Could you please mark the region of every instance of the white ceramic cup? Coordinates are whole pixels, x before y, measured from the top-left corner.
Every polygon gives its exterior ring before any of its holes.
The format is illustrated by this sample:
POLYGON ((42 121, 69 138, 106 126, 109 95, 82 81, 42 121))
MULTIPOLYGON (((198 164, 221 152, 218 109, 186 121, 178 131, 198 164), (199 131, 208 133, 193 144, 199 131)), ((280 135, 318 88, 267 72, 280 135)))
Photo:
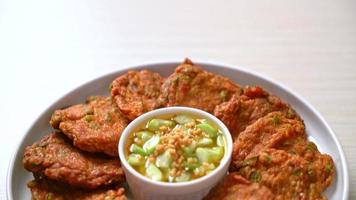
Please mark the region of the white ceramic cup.
POLYGON ((129 124, 122 133, 118 147, 119 155, 124 172, 130 189, 135 199, 140 200, 190 200, 201 199, 208 194, 209 190, 217 184, 226 174, 230 164, 233 145, 231 136, 226 126, 218 119, 214 116, 204 111, 197 109, 186 107, 167 107, 148 112, 138 117, 129 124), (221 161, 219 166, 210 173, 197 179, 186 182, 172 183, 155 181, 144 176, 131 167, 127 161, 124 152, 125 144, 130 134, 141 124, 153 118, 163 115, 169 115, 171 114, 191 114, 208 120, 216 124, 217 126, 222 132, 226 140, 226 144, 225 153, 221 161))

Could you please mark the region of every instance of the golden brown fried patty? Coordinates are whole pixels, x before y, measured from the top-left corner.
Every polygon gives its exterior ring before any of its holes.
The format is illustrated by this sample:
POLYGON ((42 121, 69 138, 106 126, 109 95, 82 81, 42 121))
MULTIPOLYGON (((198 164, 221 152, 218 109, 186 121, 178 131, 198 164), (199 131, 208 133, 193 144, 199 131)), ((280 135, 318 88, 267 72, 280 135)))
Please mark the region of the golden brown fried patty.
POLYGON ((290 106, 277 97, 269 94, 259 87, 244 87, 242 95, 236 95, 232 97, 229 101, 217 106, 214 111, 214 115, 224 122, 224 123, 229 129, 234 139, 238 136, 240 132, 244 130, 246 127, 267 114, 274 111, 280 111, 284 113, 289 118, 298 118, 298 117, 294 110, 290 108, 290 106))
POLYGON ((163 84, 161 90, 160 103, 165 106, 186 106, 201 109, 211 113, 214 111, 215 106, 229 100, 233 94, 240 94, 240 87, 228 79, 224 77, 208 72, 193 64, 190 60, 186 59, 183 63, 176 68, 174 73, 167 78, 163 84))
POLYGON ((331 157, 325 154, 321 154, 313 143, 308 141, 306 136, 304 124, 297 119, 290 119, 280 112, 272 112, 256 121, 245 129, 234 142, 233 160, 231 169, 247 179, 261 184, 271 189, 276 196, 276 199, 291 199, 295 198, 308 199, 324 199, 322 192, 331 184, 334 174, 334 165, 331 157))
POLYGON ((118 152, 117 147, 121 133, 127 124, 127 120, 119 110, 116 105, 111 99, 110 97, 93 96, 88 98, 87 103, 72 106, 65 109, 55 111, 51 119, 50 123, 54 128, 58 128, 73 141, 74 146, 75 146, 82 150, 90 152, 101 152, 111 156, 117 156, 118 152))
POLYGON ((273 193, 266 187, 260 184, 251 182, 236 173, 231 173, 224 178, 223 181, 210 191, 208 195, 203 200, 270 200, 274 199, 273 193))
POLYGON ((131 71, 117 78, 112 82, 111 89, 111 95, 115 100, 119 108, 126 116, 130 120, 132 120, 144 113, 152 110, 159 107, 157 100, 160 93, 160 88, 164 80, 158 73, 153 72, 146 70, 142 70, 140 71, 131 71))
POLYGON ((31 190, 32 196, 32 200, 127 200, 124 194, 124 189, 122 188, 105 189, 91 190, 82 190, 74 189, 70 187, 63 185, 57 184, 45 179, 37 179, 28 183, 28 186, 31 190))
POLYGON ((46 136, 41 140, 30 146, 26 147, 23 159, 23 164, 26 169, 36 174, 42 175, 50 179, 66 183, 70 185, 85 188, 96 188, 100 186, 108 185, 125 181, 124 180, 124 174, 120 164, 118 158, 114 159, 108 158, 103 155, 100 156, 82 152, 71 145, 69 140, 65 138, 65 136, 59 133, 53 133, 46 136))
POLYGON ((254 156, 264 149, 269 148, 283 148, 288 151, 294 150, 294 145, 290 146, 288 142, 297 140, 302 142, 307 140, 305 132, 304 125, 301 121, 293 119, 286 118, 284 114, 280 112, 273 112, 259 119, 251 125, 246 128, 245 131, 241 132, 237 139, 234 142, 234 147, 232 159, 234 164, 237 168, 242 165, 245 159, 254 156))
POLYGON ((334 172, 334 167, 332 159, 326 155, 320 155, 320 158, 314 162, 310 162, 298 155, 294 154, 290 154, 282 150, 270 149, 266 149, 258 153, 253 162, 251 159, 238 169, 238 174, 250 180, 250 181, 258 183, 267 187, 272 191, 275 196, 275 199, 326 199, 322 193, 331 182, 334 172))

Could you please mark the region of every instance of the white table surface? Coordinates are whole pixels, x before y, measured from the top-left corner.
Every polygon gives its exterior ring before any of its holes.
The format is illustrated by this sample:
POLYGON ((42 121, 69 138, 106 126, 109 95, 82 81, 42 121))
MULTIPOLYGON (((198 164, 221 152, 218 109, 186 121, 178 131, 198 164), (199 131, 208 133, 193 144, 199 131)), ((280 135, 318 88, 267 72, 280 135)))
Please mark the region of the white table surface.
POLYGON ((185 57, 202 61, 209 60, 244 66, 269 76, 283 83, 301 94, 319 110, 335 131, 345 151, 348 160, 350 175, 350 199, 356 199, 356 29, 356 1, 314 0, 305 0, 291 1, 287 0, 237 1, 170 1, 162 0, 158 1, 80 0, 63 0, 59 1, 41 0, 8 1, 0 0, 0 122, 1 126, 0 141, 0 199, 5 199, 5 190, 7 167, 11 156, 25 132, 40 113, 63 94, 81 84, 96 77, 126 66, 150 61, 173 60, 181 60, 185 57))

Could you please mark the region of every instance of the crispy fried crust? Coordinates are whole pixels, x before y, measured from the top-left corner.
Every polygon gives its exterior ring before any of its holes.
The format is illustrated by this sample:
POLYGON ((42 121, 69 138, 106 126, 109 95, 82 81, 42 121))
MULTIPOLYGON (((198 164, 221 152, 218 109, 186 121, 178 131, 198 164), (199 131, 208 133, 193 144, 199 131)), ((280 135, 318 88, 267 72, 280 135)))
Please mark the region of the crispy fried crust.
POLYGON ((42 175, 50 179, 66 183, 72 186, 87 188, 96 188, 100 186, 109 185, 116 183, 123 182, 124 180, 124 174, 118 159, 112 159, 105 156, 94 155, 80 151, 72 146, 65 136, 59 133, 53 133, 46 136, 40 141, 26 148, 23 159, 23 164, 26 169, 36 174, 42 175))
POLYGON ((299 118, 293 109, 290 108, 290 106, 277 97, 269 94, 260 87, 244 87, 242 95, 236 95, 231 98, 228 102, 225 102, 217 106, 214 111, 214 115, 224 122, 224 123, 229 129, 234 139, 236 139, 240 132, 244 130, 246 127, 267 114, 274 111, 280 111, 284 113, 288 118, 299 118))
POLYGON ((297 119, 288 119, 282 112, 272 112, 256 121, 245 129, 234 142, 233 160, 231 169, 246 178, 259 183, 271 189, 276 196, 276 199, 291 199, 295 198, 308 199, 324 199, 322 193, 331 183, 333 179, 335 171, 333 162, 330 156, 325 154, 321 154, 313 143, 308 141, 306 136, 304 124, 297 119))
POLYGON ((73 141, 74 146, 75 146, 82 150, 90 152, 101 152, 111 156, 117 156, 118 154, 117 147, 120 136, 127 124, 127 120, 119 110, 116 105, 111 99, 110 97, 93 96, 88 98, 87 103, 76 105, 60 110, 56 110, 52 116, 50 123, 54 128, 58 128, 73 141))
POLYGON ((109 200, 107 199, 114 200, 128 200, 124 194, 124 189, 122 188, 105 189, 91 190, 85 191, 87 190, 82 190, 74 189, 65 185, 57 184, 51 181, 44 179, 37 179, 28 183, 28 187, 31 189, 32 200, 109 200))
POLYGON ((223 181, 210 191, 208 195, 203 199, 206 200, 260 200, 270 200, 274 199, 273 193, 266 187, 262 185, 255 183, 249 181, 236 173, 231 173, 225 177, 223 181))
POLYGON ((229 100, 233 94, 240 94, 240 87, 228 79, 224 77, 208 72, 193 64, 190 60, 186 59, 183 63, 176 68, 174 73, 166 79, 161 88, 160 103, 165 106, 186 106, 201 109, 211 113, 214 111, 215 106, 229 100))
POLYGON ((304 125, 301 121, 293 119, 289 119, 285 117, 283 113, 279 112, 273 112, 259 119, 254 123, 246 128, 245 131, 241 132, 238 138, 235 140, 234 145, 233 155, 232 157, 235 167, 240 167, 243 163, 246 158, 252 157, 259 153, 262 150, 268 148, 276 148, 285 149, 286 151, 290 151, 295 150, 294 145, 290 145, 289 141, 293 141, 297 140, 302 142, 307 140, 305 132, 304 125))
POLYGON ((267 187, 272 191, 275 196, 275 199, 326 199, 322 193, 331 182, 331 180, 334 174, 334 168, 332 160, 328 155, 321 155, 316 161, 310 162, 298 155, 294 154, 290 154, 282 150, 270 149, 266 149, 258 153, 253 163, 251 160, 239 169, 238 174, 251 180, 267 187))
POLYGON ((160 93, 160 88, 164 80, 164 78, 157 73, 146 70, 140 71, 131 71, 117 78, 112 82, 111 89, 111 95, 115 100, 118 106, 122 113, 124 113, 129 120, 132 120, 144 113, 152 110, 159 107, 157 100, 160 93))

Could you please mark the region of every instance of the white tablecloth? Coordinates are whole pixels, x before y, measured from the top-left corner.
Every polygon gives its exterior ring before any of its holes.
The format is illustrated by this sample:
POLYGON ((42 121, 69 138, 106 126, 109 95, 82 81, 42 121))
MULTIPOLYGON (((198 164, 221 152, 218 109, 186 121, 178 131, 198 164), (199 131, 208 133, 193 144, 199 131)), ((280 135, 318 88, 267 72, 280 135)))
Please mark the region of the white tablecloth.
POLYGON ((350 182, 351 199, 356 197, 356 142, 354 134, 356 127, 356 1, 310 0, 214 1, 205 0, 193 1, 164 1, 74 0, 51 1, 45 0, 22 1, 18 0, 6 1, 0 0, 0 122, 1 126, 0 143, 0 199, 5 199, 6 174, 9 161, 21 138, 34 120, 49 105, 68 91, 81 84, 100 75, 117 70, 121 67, 148 61, 177 60, 189 57, 194 60, 210 60, 245 66, 279 80, 305 97, 324 115, 339 138, 348 158, 351 178, 350 182))

